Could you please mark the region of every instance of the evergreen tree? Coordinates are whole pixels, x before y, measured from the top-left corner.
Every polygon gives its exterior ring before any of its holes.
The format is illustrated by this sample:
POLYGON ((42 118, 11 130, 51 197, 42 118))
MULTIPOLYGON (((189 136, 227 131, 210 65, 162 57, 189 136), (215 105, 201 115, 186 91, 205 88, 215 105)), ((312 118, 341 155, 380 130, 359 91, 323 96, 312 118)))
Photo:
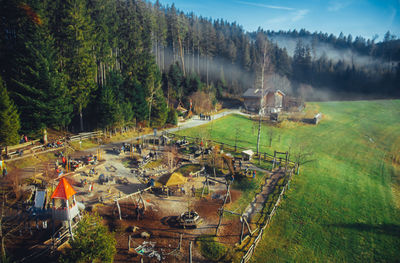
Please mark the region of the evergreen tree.
POLYGON ((168 113, 168 109, 166 101, 164 96, 163 95, 161 88, 158 88, 155 93, 155 97, 153 101, 153 104, 151 108, 151 126, 154 127, 161 127, 165 125, 167 119, 168 113))
POLYGON ((19 140, 19 136, 18 132, 20 127, 19 116, 16 107, 11 100, 1 77, 0 78, 0 136, 0 146, 15 145, 19 140))
POLYGON ((174 125, 177 125, 178 123, 178 115, 175 109, 174 108, 170 108, 168 112, 168 114, 166 122, 167 123, 174 125))
POLYGON ((116 241, 112 233, 108 231, 107 227, 103 225, 101 217, 96 214, 92 215, 86 213, 79 222, 74 232, 74 239, 70 241, 70 248, 68 248, 65 254, 61 256, 61 262, 65 263, 74 262, 113 262, 113 259, 116 252, 116 241))
POLYGON ((63 17, 62 21, 64 32, 62 45, 63 53, 63 62, 65 71, 68 75, 68 87, 71 93, 75 109, 80 117, 80 129, 83 130, 83 110, 87 105, 96 86, 94 80, 95 80, 96 68, 95 60, 93 55, 94 35, 93 25, 87 10, 86 1, 84 0, 65 0, 63 3, 63 17))
POLYGON ((65 84, 65 75, 59 72, 59 67, 54 46, 54 41, 46 30, 44 25, 36 24, 26 20, 26 27, 30 28, 24 35, 20 36, 21 41, 25 41, 25 47, 24 51, 17 55, 15 60, 16 64, 14 69, 15 71, 13 79, 13 96, 21 112, 21 121, 24 132, 35 131, 48 127, 63 128, 67 126, 70 122, 72 109, 70 105, 70 101, 67 88, 65 84))
POLYGON ((99 117, 100 126, 103 128, 110 128, 114 126, 119 122, 121 121, 122 113, 118 103, 116 100, 112 87, 108 85, 107 85, 101 88, 101 95, 100 95, 98 107, 99 117))

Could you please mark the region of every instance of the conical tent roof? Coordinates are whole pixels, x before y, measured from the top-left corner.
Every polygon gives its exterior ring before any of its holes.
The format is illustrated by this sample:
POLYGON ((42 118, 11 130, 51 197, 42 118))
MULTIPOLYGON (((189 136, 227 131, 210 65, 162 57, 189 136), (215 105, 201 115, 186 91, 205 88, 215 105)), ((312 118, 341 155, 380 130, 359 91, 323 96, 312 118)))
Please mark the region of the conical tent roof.
POLYGON ((72 196, 76 194, 75 190, 72 187, 64 177, 62 178, 61 178, 58 185, 53 193, 51 197, 51 199, 57 198, 59 199, 63 199, 67 200, 68 199, 72 196))
POLYGON ((162 186, 160 185, 169 186, 180 185, 186 183, 187 179, 181 173, 177 172, 173 173, 164 175, 160 177, 157 181, 155 186, 162 186))

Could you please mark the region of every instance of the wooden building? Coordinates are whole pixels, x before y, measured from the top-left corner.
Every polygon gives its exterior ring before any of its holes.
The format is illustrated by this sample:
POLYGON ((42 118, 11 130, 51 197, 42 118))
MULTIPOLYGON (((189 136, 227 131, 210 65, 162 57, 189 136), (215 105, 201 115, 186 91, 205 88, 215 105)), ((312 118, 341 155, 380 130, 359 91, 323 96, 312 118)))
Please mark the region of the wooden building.
MULTIPOLYGON (((261 106, 265 109, 263 113, 273 113, 280 112, 283 107, 283 103, 285 95, 282 91, 278 90, 266 90, 264 93, 264 97, 263 99, 264 105, 261 106)), ((262 91, 259 89, 249 89, 243 94, 244 102, 244 106, 246 110, 259 113, 260 108, 261 99, 262 95, 262 91)))

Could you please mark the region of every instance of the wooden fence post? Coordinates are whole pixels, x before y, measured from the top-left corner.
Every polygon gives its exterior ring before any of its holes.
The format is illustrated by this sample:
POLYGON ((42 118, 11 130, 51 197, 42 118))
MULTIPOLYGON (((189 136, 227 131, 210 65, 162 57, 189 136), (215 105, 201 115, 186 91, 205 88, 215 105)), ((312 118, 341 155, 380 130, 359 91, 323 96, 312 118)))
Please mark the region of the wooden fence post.
POLYGON ((189 263, 192 263, 192 241, 190 241, 189 246, 189 263))
POLYGON ((119 215, 119 220, 122 220, 121 211, 121 210, 118 200, 116 200, 116 205, 118 209, 119 215))

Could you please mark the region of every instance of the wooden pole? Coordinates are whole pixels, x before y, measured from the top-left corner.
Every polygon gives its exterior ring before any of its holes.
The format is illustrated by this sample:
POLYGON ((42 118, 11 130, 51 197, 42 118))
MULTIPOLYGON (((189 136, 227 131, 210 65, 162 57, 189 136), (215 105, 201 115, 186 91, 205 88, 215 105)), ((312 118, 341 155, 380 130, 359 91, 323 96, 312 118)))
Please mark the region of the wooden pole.
POLYGON ((252 237, 252 232, 250 227, 245 217, 243 217, 245 223, 248 229, 250 237, 251 235, 252 237))
POLYGON ((206 180, 203 185, 202 193, 201 194, 201 198, 203 198, 203 196, 206 184, 208 184, 208 174, 206 174, 206 180))
MULTIPOLYGON (((218 230, 221 224, 222 219, 224 211, 224 207, 226 203, 228 196, 228 194, 226 194, 221 210, 221 211, 218 224, 216 228, 216 235, 215 233, 216 237, 218 234, 218 230)), ((227 193, 229 192, 230 188, 230 184, 228 184, 227 189, 227 193)))
POLYGON ((119 220, 122 220, 121 211, 121 210, 118 200, 116 200, 116 205, 118 209, 119 216, 119 220))
POLYGON ((140 192, 139 193, 140 199, 143 205, 144 211, 146 210, 146 206, 143 198, 140 192))
POLYGON ((242 216, 241 215, 240 219, 242 222, 241 232, 240 237, 240 243, 238 244, 241 244, 243 240, 244 228, 244 220, 242 216))
POLYGON ((274 155, 272 169, 276 168, 275 167, 276 159, 276 151, 274 151, 274 155))
POLYGON ((189 246, 189 263, 192 263, 192 241, 190 241, 189 246))
POLYGON ((178 246, 178 250, 181 251, 182 246, 181 246, 183 234, 181 233, 180 232, 180 237, 178 246))

